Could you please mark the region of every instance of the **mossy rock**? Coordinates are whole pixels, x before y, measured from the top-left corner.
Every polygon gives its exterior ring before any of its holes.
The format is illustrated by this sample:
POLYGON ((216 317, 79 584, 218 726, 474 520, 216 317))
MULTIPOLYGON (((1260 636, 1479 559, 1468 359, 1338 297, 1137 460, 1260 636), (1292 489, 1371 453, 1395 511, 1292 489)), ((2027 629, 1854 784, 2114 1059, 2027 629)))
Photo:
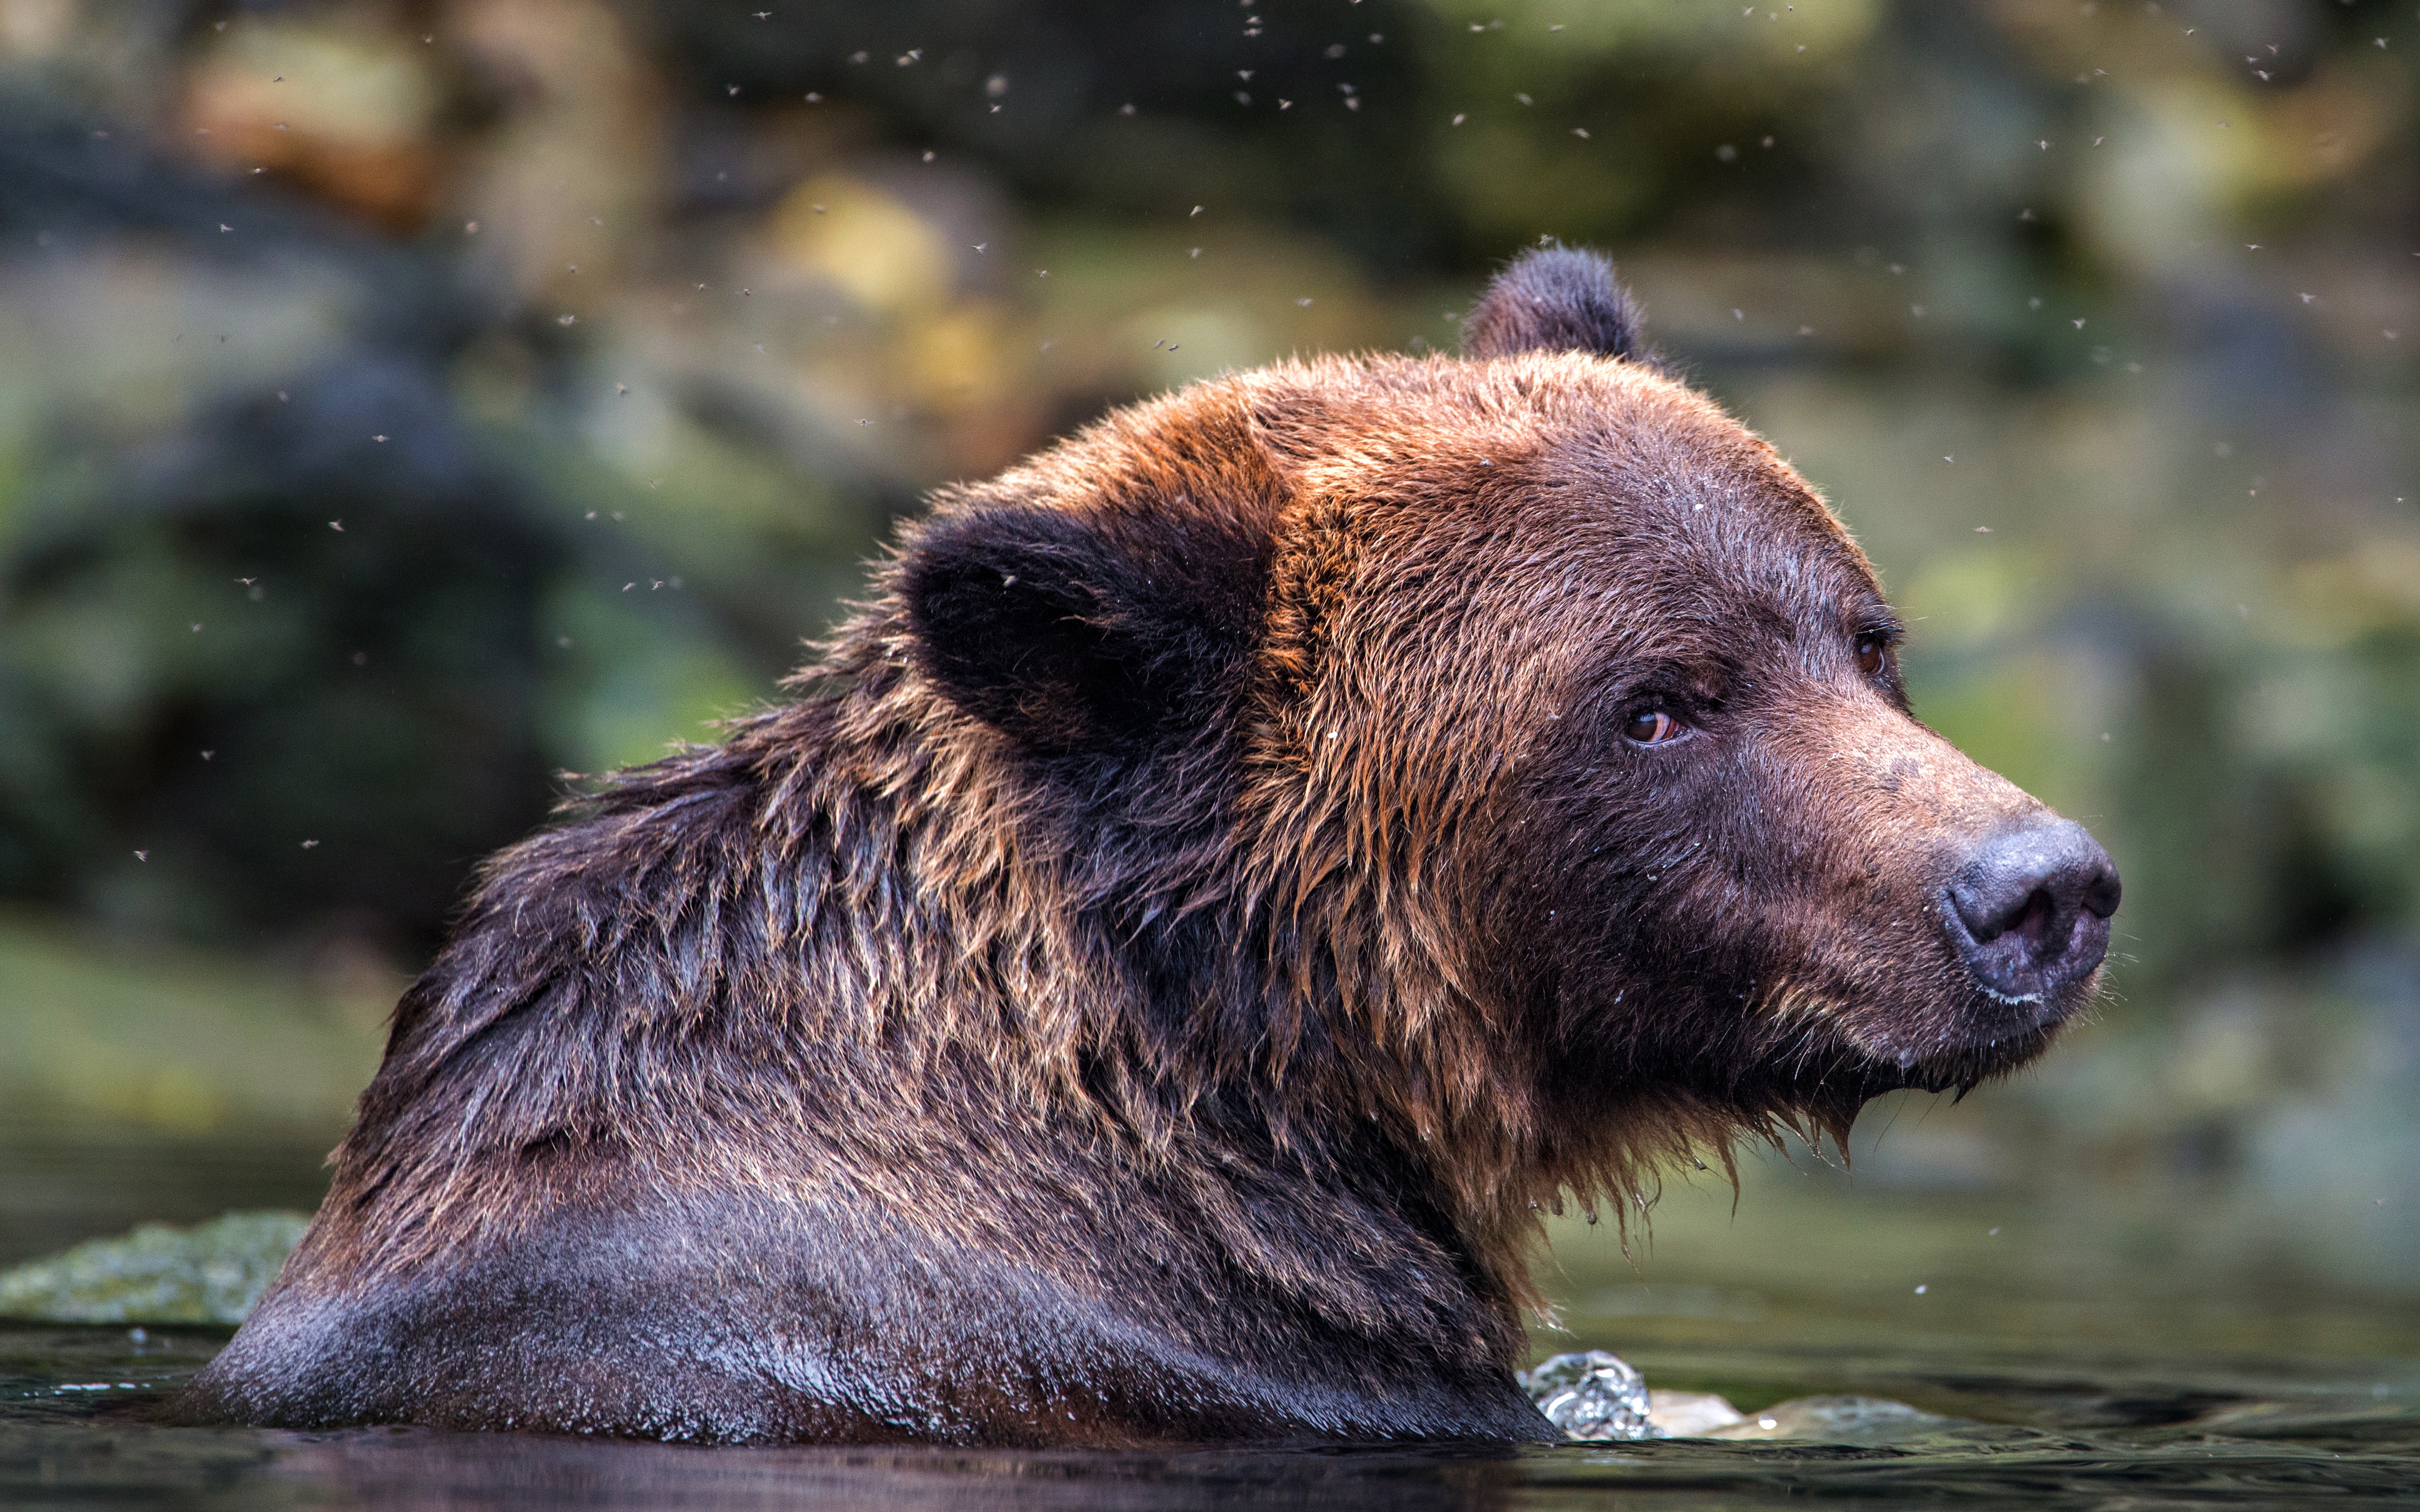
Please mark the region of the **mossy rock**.
POLYGON ((285 1211, 235 1213, 188 1227, 148 1223, 121 1237, 94 1240, 0 1273, 0 1318, 85 1323, 242 1323, 309 1223, 306 1215, 285 1211))

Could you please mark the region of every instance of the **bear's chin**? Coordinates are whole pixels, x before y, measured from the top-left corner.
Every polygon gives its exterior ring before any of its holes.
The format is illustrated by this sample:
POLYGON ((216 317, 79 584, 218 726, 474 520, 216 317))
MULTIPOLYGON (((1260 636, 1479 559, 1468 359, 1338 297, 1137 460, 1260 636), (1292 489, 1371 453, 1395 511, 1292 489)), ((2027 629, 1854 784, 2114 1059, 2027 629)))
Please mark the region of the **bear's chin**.
POLYGON ((1923 1024, 1901 1030, 1869 1028, 1849 1035, 1850 1046, 1875 1095, 1905 1089, 1964 1094, 1984 1081, 2014 1072, 2042 1054, 2096 995, 2097 974, 2053 993, 2022 1000, 2009 1000, 1979 989, 1972 1002, 1961 1006, 1947 1025, 1923 1024))

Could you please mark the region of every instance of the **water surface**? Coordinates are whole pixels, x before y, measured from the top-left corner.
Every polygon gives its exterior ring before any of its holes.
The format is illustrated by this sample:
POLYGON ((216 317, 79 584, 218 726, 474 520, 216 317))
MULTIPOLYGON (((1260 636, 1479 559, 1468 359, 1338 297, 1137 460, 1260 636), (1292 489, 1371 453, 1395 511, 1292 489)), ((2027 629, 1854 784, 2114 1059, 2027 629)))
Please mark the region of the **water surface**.
POLYGON ((1855 1349, 1787 1335, 1709 1343, 1699 1321, 1631 1319, 1629 1355, 1658 1382, 1722 1389, 1747 1409, 1817 1392, 1895 1397, 1946 1420, 1843 1443, 1675 1442, 1503 1451, 1481 1448, 1070 1453, 713 1448, 386 1429, 304 1433, 160 1427, 147 1416, 225 1341, 223 1331, 0 1325, 0 1503, 13 1507, 420 1506, 741 1507, 825 1505, 1187 1508, 1226 1506, 1601 1508, 2018 1504, 2045 1508, 2255 1506, 2354 1500, 2420 1504, 2420 1383, 2409 1358, 2164 1356, 2133 1350, 2044 1351, 1973 1345, 1855 1349))
MULTIPOLYGON (((1736 1201, 1723 1185, 1674 1186, 1624 1256, 1614 1223, 1557 1222, 1540 1282, 1561 1307, 1561 1326, 1533 1332, 1539 1355, 1596 1347, 1622 1353, 1657 1387, 1719 1392, 1750 1412, 1809 1395, 1857 1395, 1902 1402, 1931 1416, 1822 1443, 1696 1441, 1507 1451, 1480 1447, 1084 1454, 790 1448, 730 1449, 379 1429, 316 1434, 163 1427, 151 1419, 163 1400, 225 1341, 225 1330, 0 1324, 0 1507, 1203 1507, 1207 1506, 1671 1508, 1795 1506, 2257 1507, 2358 1503, 2420 1506, 2420 1286, 2367 1287, 2297 1260, 2307 1247, 2245 1251, 2204 1195, 2183 1185, 2145 1188, 2105 1202, 2078 1188, 1947 1187, 1891 1180, 1887 1161, 1860 1159, 1859 1175, 1800 1160, 1751 1163, 1736 1201)), ((153 1219, 189 1221, 241 1205, 310 1206, 325 1180, 318 1161, 334 1129, 286 1141, 200 1138, 0 1119, 0 1261, 153 1219)))

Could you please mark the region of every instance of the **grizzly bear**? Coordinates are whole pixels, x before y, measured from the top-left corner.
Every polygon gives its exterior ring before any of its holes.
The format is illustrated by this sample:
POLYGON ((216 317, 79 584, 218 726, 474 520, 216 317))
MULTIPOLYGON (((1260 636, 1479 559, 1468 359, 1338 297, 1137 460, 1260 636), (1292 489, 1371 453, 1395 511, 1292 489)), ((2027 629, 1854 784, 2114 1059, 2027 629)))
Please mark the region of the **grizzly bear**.
POLYGON ((2037 1054, 2095 990, 2119 882, 2100 846, 1912 717, 1877 577, 1819 495, 1765 444, 1649 358, 1607 264, 1558 247, 1515 262, 1471 313, 1464 355, 1286 361, 1125 409, 988 483, 943 490, 878 571, 876 594, 793 681, 796 702, 738 722, 726 741, 618 776, 489 866, 449 945, 405 997, 315 1224, 252 1319, 191 1388, 191 1411, 263 1425, 418 1424, 678 1439, 1020 1445, 1555 1437, 1514 1380, 1542 1207, 1637 1203, 1658 1163, 1785 1127, 1839 1132, 1867 1099, 1896 1088, 1966 1088, 2037 1054))

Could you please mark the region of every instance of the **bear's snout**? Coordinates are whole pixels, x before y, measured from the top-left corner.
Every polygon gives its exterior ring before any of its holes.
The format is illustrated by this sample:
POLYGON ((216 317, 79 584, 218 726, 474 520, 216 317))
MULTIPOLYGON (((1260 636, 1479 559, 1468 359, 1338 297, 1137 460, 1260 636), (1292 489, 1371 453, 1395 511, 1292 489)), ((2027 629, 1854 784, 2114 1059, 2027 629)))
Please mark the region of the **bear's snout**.
POLYGON ((2094 971, 2105 955, 2111 917, 2118 905, 2121 888, 2118 872, 2105 851, 2079 824, 2048 817, 1999 832, 1983 841, 1946 892, 1947 922, 1961 957, 1980 984, 2004 1001, 2038 1002, 2094 971))

